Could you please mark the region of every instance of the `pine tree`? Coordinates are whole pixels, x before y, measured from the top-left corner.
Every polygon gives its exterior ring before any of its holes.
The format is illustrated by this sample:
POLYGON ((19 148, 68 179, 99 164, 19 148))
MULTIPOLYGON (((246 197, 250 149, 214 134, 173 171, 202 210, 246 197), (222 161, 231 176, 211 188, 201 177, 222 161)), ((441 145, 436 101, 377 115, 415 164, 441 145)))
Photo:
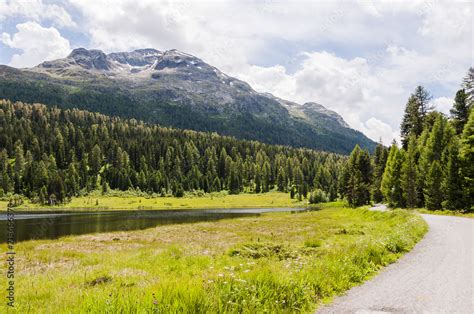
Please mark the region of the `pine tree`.
POLYGON ((451 115, 452 123, 455 129, 457 134, 461 134, 463 130, 465 124, 466 124, 469 117, 469 113, 470 107, 468 103, 468 96, 463 88, 456 93, 455 100, 453 107, 450 111, 451 115))
POLYGON ((443 195, 445 196, 445 200, 443 203, 443 208, 451 209, 452 210, 459 209, 463 209, 465 206, 465 200, 463 192, 463 182, 459 167, 459 144, 457 138, 454 138, 445 151, 445 171, 443 177, 443 195))
POLYGON ((349 158, 347 168, 348 173, 345 184, 347 185, 345 189, 345 195, 351 207, 355 207, 368 204, 370 200, 370 190, 371 166, 369 153, 360 149, 359 145, 356 145, 349 158))
POLYGON ((404 207, 404 201, 401 183, 401 170, 404 159, 404 155, 403 150, 400 150, 395 142, 394 142, 391 147, 387 163, 382 180, 382 191, 384 198, 388 201, 390 206, 399 207, 404 207))
POLYGON ((443 175, 441 167, 439 161, 435 160, 432 164, 426 176, 426 183, 424 191, 425 200, 426 204, 426 208, 430 210, 437 210, 442 208, 443 195, 441 186, 442 176, 443 175))
POLYGON ((227 158, 228 156, 226 151, 225 148, 222 148, 220 153, 218 165, 218 174, 221 179, 226 177, 226 164, 227 158))
POLYGON ((424 119, 429 112, 433 110, 433 106, 429 104, 431 99, 432 99, 432 95, 422 86, 418 86, 415 90, 414 96, 418 105, 421 118, 424 119))
POLYGON ((285 173, 283 167, 280 167, 279 172, 278 170, 277 181, 277 185, 278 191, 285 191, 286 186, 286 182, 285 173))
POLYGON ((460 167, 459 171, 462 177, 463 183, 463 190, 465 199, 467 203, 466 204, 465 208, 472 209, 474 197, 474 110, 471 110, 468 121, 464 128, 461 138, 461 145, 459 155, 460 167))
POLYGON ((10 169, 8 161, 8 156, 6 150, 4 150, 4 149, 0 151, 0 186, 5 194, 9 193, 13 189, 12 182, 11 178, 9 174, 9 169, 10 169))
POLYGON ((411 135, 419 136, 421 134, 423 126, 423 119, 420 113, 419 103, 416 100, 414 95, 411 95, 408 101, 406 106, 405 111, 402 122, 400 127, 401 131, 402 145, 405 149, 408 145, 408 140, 411 135))
POLYGON ((23 173, 25 166, 25 160, 24 156, 23 145, 19 142, 18 141, 15 145, 15 158, 14 169, 15 175, 21 176, 23 173))
POLYGON ((384 171, 388 156, 388 152, 386 148, 379 142, 379 143, 376 147, 375 153, 373 159, 373 167, 372 186, 371 190, 372 198, 375 202, 381 202, 383 199, 383 195, 381 191, 381 184, 384 171))
POLYGON ((440 162, 441 160, 442 154, 449 140, 449 132, 447 132, 447 120, 442 115, 438 115, 431 131, 421 153, 419 165, 420 165, 420 173, 427 174, 431 166, 432 162, 436 160, 440 162))
MULTIPOLYGON (((97 144, 93 147, 89 160, 89 165, 91 169, 92 175, 94 176, 98 174, 100 169, 101 169, 102 163, 102 153, 100 148, 97 144)), ((117 156, 117 159, 120 160, 122 156, 117 156)), ((118 161, 117 165, 119 168, 121 166, 119 162, 118 161)))
POLYGON ((221 183, 219 177, 216 176, 213 182, 212 186, 212 190, 216 192, 222 191, 221 190, 221 183))
POLYGON ((232 163, 230 171, 229 181, 228 185, 230 194, 238 194, 240 191, 240 184, 238 171, 236 163, 232 163))
POLYGON ((302 188, 304 180, 304 176, 300 166, 299 165, 293 170, 294 176, 294 185, 295 183, 296 192, 301 195, 302 191, 302 188))
POLYGON ((464 77, 463 82, 463 86, 467 95, 468 105, 471 107, 474 101, 474 68, 470 67, 466 76, 464 77))
POLYGON ((409 137, 413 134, 418 137, 422 133, 425 120, 428 114, 433 108, 429 103, 432 97, 428 91, 422 86, 418 86, 415 90, 415 92, 410 96, 406 106, 405 111, 401 125, 401 132, 402 144, 403 148, 407 149, 409 137))
POLYGON ((398 153, 398 147, 395 141, 391 145, 388 157, 383 176, 382 175, 381 190, 385 200, 390 202, 390 198, 393 184, 393 170, 396 156, 398 153))
POLYGON ((401 170, 401 185, 405 201, 407 207, 412 208, 416 207, 418 203, 417 186, 417 143, 416 138, 413 134, 409 139, 408 149, 401 170))

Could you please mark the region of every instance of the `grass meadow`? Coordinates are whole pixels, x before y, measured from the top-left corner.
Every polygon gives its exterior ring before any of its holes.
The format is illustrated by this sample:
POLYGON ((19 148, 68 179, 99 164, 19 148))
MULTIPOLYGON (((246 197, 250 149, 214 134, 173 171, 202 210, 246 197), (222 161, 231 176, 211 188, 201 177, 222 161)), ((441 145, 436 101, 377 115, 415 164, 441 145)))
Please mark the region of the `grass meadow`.
MULTIPOLYGON (((427 226, 420 216, 408 211, 375 212, 364 209, 350 209, 333 204, 317 211, 294 213, 268 213, 260 216, 199 223, 161 226, 145 230, 107 233, 65 237, 57 240, 44 240, 21 242, 16 245, 16 275, 15 279, 16 313, 208 313, 247 313, 268 312, 277 313, 312 312, 322 303, 371 277, 382 267, 393 262, 401 255, 411 249, 427 230, 427 226)), ((6 311, 5 302, 1 303, 0 313, 6 311)), ((0 245, 3 253, 7 245, 0 245)))
MULTIPOLYGON (((27 201, 16 210, 56 210, 60 209, 81 210, 121 210, 144 209, 148 210, 173 209, 192 209, 215 208, 250 208, 273 207, 297 207, 307 205, 307 200, 299 201, 296 199, 291 199, 288 193, 273 191, 271 192, 258 194, 252 193, 244 193, 231 195, 226 192, 204 194, 199 196, 193 195, 182 197, 154 197, 147 195, 138 196, 134 194, 127 195, 126 192, 116 193, 111 193, 104 195, 97 191, 86 196, 74 197, 70 202, 56 206, 47 207, 27 201)), ((7 201, 0 201, 0 210, 6 210, 7 205, 7 201)))

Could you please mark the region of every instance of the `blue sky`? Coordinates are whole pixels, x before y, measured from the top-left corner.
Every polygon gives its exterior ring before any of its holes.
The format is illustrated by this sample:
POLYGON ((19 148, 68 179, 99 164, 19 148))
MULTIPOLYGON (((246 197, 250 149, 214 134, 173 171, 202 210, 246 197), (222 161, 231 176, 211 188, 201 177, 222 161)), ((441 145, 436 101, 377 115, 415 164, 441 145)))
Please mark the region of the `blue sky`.
POLYGON ((398 136, 400 120, 408 97, 418 84, 425 85, 433 95, 433 102, 442 112, 448 112, 454 95, 472 62, 472 10, 470 2, 433 0, 413 1, 338 0, 334 1, 285 1, 269 0, 239 1, 235 0, 217 1, 110 0, 20 1, 0 0, 0 63, 20 67, 31 67, 43 61, 64 57, 74 48, 81 47, 102 49, 106 52, 132 50, 138 48, 151 47, 162 50, 175 48, 195 55, 225 72, 248 82, 258 91, 265 92, 300 103, 314 101, 340 113, 351 126, 362 131, 374 139, 382 138, 386 144, 398 136))

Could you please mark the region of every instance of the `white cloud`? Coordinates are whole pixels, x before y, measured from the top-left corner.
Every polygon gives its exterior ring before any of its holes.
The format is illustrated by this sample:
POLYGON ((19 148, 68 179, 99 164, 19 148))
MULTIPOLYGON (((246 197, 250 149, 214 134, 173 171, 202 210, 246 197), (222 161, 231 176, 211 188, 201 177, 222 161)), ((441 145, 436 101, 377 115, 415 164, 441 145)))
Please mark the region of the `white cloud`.
MULTIPOLYGON (((271 92, 278 96, 298 102, 315 101, 340 113, 349 124, 376 140, 381 136, 387 145, 397 135, 406 100, 418 84, 426 85, 435 95, 440 108, 446 108, 448 99, 454 95, 467 68, 472 65, 472 14, 470 1, 425 0, 403 1, 394 0, 332 1, 250 1, 230 0, 221 1, 161 0, 68 0, 67 8, 79 13, 75 18, 88 35, 90 43, 88 48, 98 48, 110 52, 151 46, 161 50, 176 48, 198 56, 227 73, 247 81, 258 91, 271 92)), ((29 16, 34 20, 44 19, 46 15, 42 1, 36 0, 30 5, 8 1, 8 10, 0 4, 0 11, 13 15, 29 16)), ((64 8, 57 6, 49 18, 67 25, 72 19, 64 8)), ((22 55, 23 63, 36 63, 27 61, 26 49, 22 55)), ((6 35, 4 42, 14 40, 6 35)), ((0 21, 6 14, 0 12, 0 21)))
POLYGON ((69 0, 84 15, 91 38, 91 46, 111 51, 147 46, 163 49, 177 48, 196 55, 232 75, 249 82, 256 90, 273 93, 277 96, 299 102, 316 101, 341 114, 349 124, 376 140, 381 136, 387 145, 396 136, 407 98, 418 84, 441 86, 451 94, 438 97, 451 97, 469 65, 471 38, 469 25, 472 14, 468 3, 436 0, 430 1, 325 1, 321 2, 301 1, 296 2, 270 1, 185 1, 125 0, 118 2, 69 0), (286 45, 302 46, 285 56, 287 60, 276 60, 273 65, 263 66, 252 64, 258 55, 264 55, 274 48, 274 39, 282 43, 276 47, 285 51, 286 45), (360 56, 342 57, 325 48, 310 49, 333 44, 349 49, 361 50, 360 56), (297 70, 290 74, 284 64, 304 60, 293 66, 297 70), (369 53, 360 47, 371 47, 369 53))
POLYGON ((277 66, 266 68, 253 66, 241 70, 241 76, 259 91, 268 91, 279 97, 296 101, 300 103, 316 101, 341 114, 348 123, 376 141, 382 138, 385 143, 389 143, 396 135, 399 121, 393 121, 393 116, 397 117, 399 106, 391 106, 394 102, 403 101, 404 95, 403 90, 395 88, 387 90, 383 89, 384 85, 395 85, 377 73, 372 73, 368 61, 362 58, 356 58, 348 60, 327 52, 305 53, 305 58, 300 69, 292 74, 285 73, 285 67, 277 66), (392 125, 383 121, 391 121, 392 125), (392 99, 388 103, 386 99, 392 99))
POLYGON ((67 11, 61 6, 54 4, 44 4, 42 0, 14 1, 16 0, 2 0, 0 3, 0 21, 13 17, 20 17, 27 18, 34 21, 39 22, 46 20, 52 21, 55 26, 62 27, 74 27, 76 25, 67 11))
POLYGON ((390 140, 396 139, 400 143, 400 137, 398 132, 394 130, 391 126, 378 119, 372 117, 366 121, 364 125, 365 127, 364 133, 369 137, 375 140, 381 140, 387 145, 392 141, 390 140))
POLYGON ((439 111, 448 115, 449 115, 450 110, 453 106, 454 100, 453 98, 445 97, 439 97, 432 100, 432 104, 436 107, 434 108, 439 111))
POLYGON ((11 48, 19 49, 23 52, 19 54, 14 54, 9 64, 10 65, 16 67, 30 67, 38 64, 45 60, 52 60, 64 57, 69 53, 71 49, 68 40, 62 37, 58 30, 53 27, 48 28, 44 28, 40 25, 34 22, 28 22, 26 23, 16 25, 18 32, 12 35, 6 33, 2 33, 1 42, 5 45, 11 48))

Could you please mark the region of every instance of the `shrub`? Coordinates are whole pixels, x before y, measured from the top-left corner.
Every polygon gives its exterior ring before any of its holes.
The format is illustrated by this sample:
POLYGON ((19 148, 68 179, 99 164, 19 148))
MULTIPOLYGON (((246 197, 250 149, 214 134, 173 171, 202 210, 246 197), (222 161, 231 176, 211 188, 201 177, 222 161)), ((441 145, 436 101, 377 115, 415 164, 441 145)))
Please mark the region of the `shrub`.
POLYGON ((309 199, 309 203, 312 204, 328 202, 328 197, 326 193, 320 189, 315 189, 311 194, 309 199))

